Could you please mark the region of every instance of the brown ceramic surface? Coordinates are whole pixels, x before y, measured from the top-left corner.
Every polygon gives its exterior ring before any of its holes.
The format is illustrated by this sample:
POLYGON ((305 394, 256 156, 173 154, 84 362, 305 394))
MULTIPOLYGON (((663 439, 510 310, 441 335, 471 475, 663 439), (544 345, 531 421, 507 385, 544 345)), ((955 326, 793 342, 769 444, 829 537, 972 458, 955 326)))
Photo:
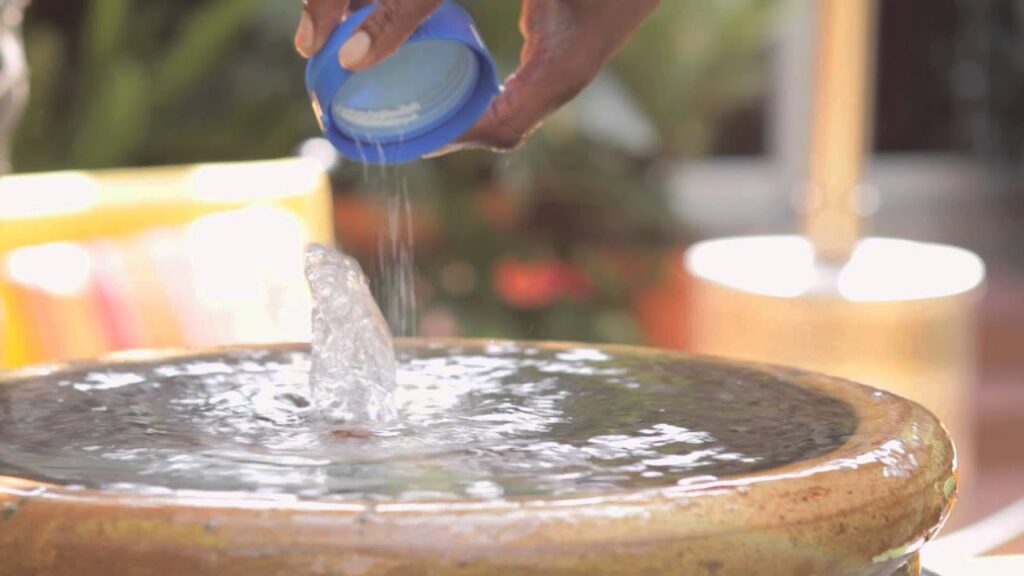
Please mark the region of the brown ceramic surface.
MULTIPOLYGON (((909 401, 837 379, 777 367, 759 366, 758 370, 842 400, 855 411, 860 421, 854 437, 830 454, 777 468, 694 486, 672 486, 568 498, 510 498, 500 501, 433 501, 331 502, 323 500, 267 501, 244 499, 118 494, 96 490, 75 490, 18 478, 0 477, 0 574, 61 576, 80 575, 147 575, 242 576, 324 574, 362 576, 420 574, 484 575, 499 574, 792 575, 881 576, 916 573, 916 551, 937 532, 949 511, 956 486, 954 452, 945 430, 930 413, 909 401)), ((51 374, 60 367, 22 371, 0 377, 0 384, 51 374)), ((608 350, 640 357, 687 357, 661 351, 615 347, 608 350)), ((174 356, 169 353, 146 355, 154 363, 174 356)))

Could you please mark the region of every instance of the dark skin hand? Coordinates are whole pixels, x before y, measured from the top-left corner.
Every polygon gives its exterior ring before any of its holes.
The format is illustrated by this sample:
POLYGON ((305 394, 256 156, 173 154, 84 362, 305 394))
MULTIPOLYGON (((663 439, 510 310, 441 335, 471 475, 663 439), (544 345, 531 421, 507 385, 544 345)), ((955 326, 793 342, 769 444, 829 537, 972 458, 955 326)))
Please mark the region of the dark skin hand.
MULTIPOLYGON (((506 80, 504 89, 481 120, 456 143, 435 154, 439 155, 463 148, 484 148, 502 151, 516 149, 552 113, 572 99, 595 78, 606 62, 614 55, 658 5, 659 0, 522 0, 520 29, 525 41, 519 69, 506 80)), ((344 67, 351 70, 363 70, 388 57, 408 38, 420 23, 441 4, 441 0, 381 0, 377 9, 340 50, 339 59, 344 67)), ((295 42, 297 50, 306 57, 319 51, 338 24, 347 14, 368 5, 368 0, 304 0, 303 12, 295 42)))

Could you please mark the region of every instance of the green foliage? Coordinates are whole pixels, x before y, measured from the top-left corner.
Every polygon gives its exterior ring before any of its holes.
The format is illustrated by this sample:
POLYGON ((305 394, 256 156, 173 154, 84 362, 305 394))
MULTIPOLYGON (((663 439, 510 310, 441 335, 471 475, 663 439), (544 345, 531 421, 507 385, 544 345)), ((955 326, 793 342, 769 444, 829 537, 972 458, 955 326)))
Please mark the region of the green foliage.
POLYGON ((766 67, 760 56, 780 4, 780 0, 740 0, 725 2, 708 2, 704 0, 664 0, 644 31, 629 44, 615 63, 615 72, 625 79, 640 104, 657 123, 664 142, 664 152, 670 154, 697 154, 703 151, 716 125, 716 120, 740 104, 756 97, 765 80, 766 67))
POLYGON ((98 67, 116 54, 123 31, 127 29, 130 23, 130 0, 96 0, 87 4, 84 19, 83 50, 88 66, 93 67, 98 67))
MULTIPOLYGON (((33 97, 15 148, 18 169, 84 168, 166 162, 270 156, 288 153, 302 137, 316 133, 301 83, 302 62, 291 53, 290 38, 297 8, 279 0, 212 0, 201 2, 155 3, 138 0, 92 0, 84 3, 77 31, 44 19, 29 19, 25 35, 33 78, 33 97), (237 69, 258 70, 244 77, 237 69)), ((703 152, 720 116, 756 94, 764 75, 758 56, 778 0, 738 0, 728 2, 666 1, 611 66, 659 132, 661 157, 703 152)), ((466 1, 503 72, 514 70, 522 43, 517 27, 519 2, 466 1)), ((597 143, 589 142, 571 126, 556 134, 550 129, 528 156, 540 162, 539 174, 551 167, 543 158, 553 155, 586 156, 597 143)), ((563 163, 598 181, 609 174, 583 170, 577 160, 563 163)), ((629 181, 635 174, 620 174, 629 181)))
MULTIPOLYGON (((33 96, 15 146, 15 166, 20 170, 86 168, 281 155, 313 126, 300 89, 282 109, 282 100, 229 102, 221 97, 225 94, 223 75, 244 50, 264 0, 214 0, 189 7, 130 0, 94 0, 85 4, 78 35, 56 23, 29 19, 25 41, 31 69, 33 96), (269 130, 270 139, 257 138, 259 131, 269 130), (282 121, 294 128, 282 130, 282 121), (77 37, 80 41, 74 46, 69 39, 77 37)), ((299 77, 301 62, 295 57, 293 79, 299 77)), ((290 46, 282 43, 278 50, 288 51, 290 46)))
POLYGON ((201 6, 194 11, 175 42, 170 46, 166 57, 157 70, 155 76, 157 103, 167 105, 178 101, 188 90, 209 73, 218 62, 216 55, 222 54, 239 35, 251 16, 256 0, 222 0, 201 6))
POLYGON ((70 156, 74 165, 81 167, 98 167, 115 165, 119 160, 128 157, 147 136, 152 113, 148 76, 144 67, 132 59, 115 56, 104 69, 88 99, 84 101, 71 136, 70 156))

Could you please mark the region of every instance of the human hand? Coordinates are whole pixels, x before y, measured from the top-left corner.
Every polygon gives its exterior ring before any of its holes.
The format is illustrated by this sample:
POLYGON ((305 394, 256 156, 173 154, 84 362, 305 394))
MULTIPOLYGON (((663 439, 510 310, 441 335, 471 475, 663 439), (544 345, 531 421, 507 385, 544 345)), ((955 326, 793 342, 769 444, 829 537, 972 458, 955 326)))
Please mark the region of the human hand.
MULTIPOLYGON (((659 0, 523 0, 519 26, 524 39, 520 68, 506 80, 504 89, 478 123, 456 142, 435 154, 439 155, 459 149, 475 147, 502 151, 517 148, 553 112, 572 99, 595 78, 608 59, 626 42, 657 5, 659 0)), ((365 21, 339 51, 339 61, 349 70, 364 70, 391 55, 440 4, 442 0, 379 0, 380 7, 365 21)), ((370 4, 368 0, 304 0, 303 12, 295 42, 297 50, 307 58, 320 50, 339 22, 351 12, 370 4)))

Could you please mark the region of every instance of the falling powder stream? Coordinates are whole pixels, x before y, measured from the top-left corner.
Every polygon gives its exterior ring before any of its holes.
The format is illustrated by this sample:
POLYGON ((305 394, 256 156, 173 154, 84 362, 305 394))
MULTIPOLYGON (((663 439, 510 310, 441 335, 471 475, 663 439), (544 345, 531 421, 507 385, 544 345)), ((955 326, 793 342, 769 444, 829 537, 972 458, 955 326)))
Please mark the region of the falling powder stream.
MULTIPOLYGON (((408 178, 403 168, 381 164, 375 168, 370 165, 360 140, 356 142, 363 160, 363 185, 382 201, 385 215, 384 224, 378 229, 377 268, 378 279, 374 291, 385 318, 393 334, 400 337, 416 336, 418 331, 416 305, 412 205, 409 193, 408 178)), ((374 143, 377 159, 386 156, 381 143, 374 143)), ((373 142, 373 135, 367 134, 362 139, 366 142, 373 142)))
POLYGON ((380 230, 378 241, 378 271, 380 275, 378 298, 391 330, 395 335, 405 337, 416 335, 416 303, 413 252, 413 240, 412 209, 409 194, 407 177, 399 173, 389 174, 382 171, 381 176, 376 184, 385 200, 386 226, 380 230))
POLYGON ((363 271, 354 259, 325 246, 311 245, 305 254, 305 268, 313 299, 313 333, 310 384, 313 403, 323 422, 369 428, 379 427, 394 420, 397 415, 394 398, 397 364, 390 331, 371 293, 363 271))

